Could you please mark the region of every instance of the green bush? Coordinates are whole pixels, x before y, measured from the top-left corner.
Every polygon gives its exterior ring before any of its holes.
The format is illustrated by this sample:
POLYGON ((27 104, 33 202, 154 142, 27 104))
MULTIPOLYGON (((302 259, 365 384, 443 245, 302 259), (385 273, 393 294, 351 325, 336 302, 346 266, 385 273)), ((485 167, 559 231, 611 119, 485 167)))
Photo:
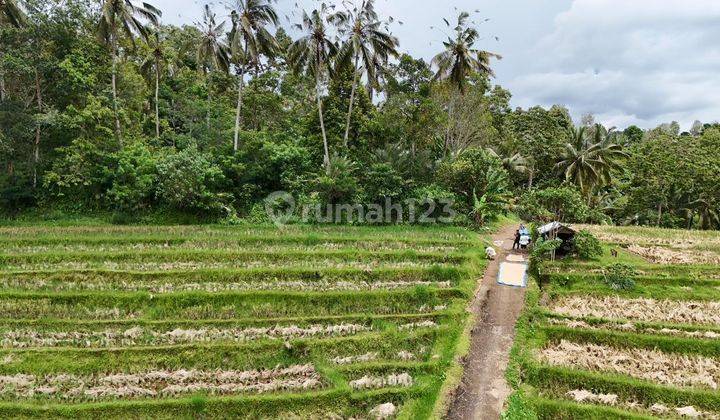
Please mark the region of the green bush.
POLYGON ((157 181, 157 161, 146 144, 142 142, 136 142, 125 147, 117 153, 117 169, 112 173, 113 179, 112 186, 108 193, 109 198, 117 210, 124 213, 131 213, 150 206, 154 198, 157 181))
POLYGON ((234 212, 227 203, 230 199, 227 195, 220 192, 225 179, 221 170, 217 165, 213 163, 210 156, 200 152, 196 147, 192 146, 184 150, 170 154, 158 163, 158 180, 157 195, 159 200, 164 204, 181 211, 201 212, 211 217, 227 216, 234 212))
POLYGON ((596 237, 586 230, 582 230, 576 234, 573 240, 573 246, 575 254, 580 258, 586 260, 596 258, 602 256, 603 250, 600 242, 596 237))
POLYGON ((604 282, 610 287, 615 290, 633 290, 636 284, 635 279, 637 273, 634 267, 631 265, 623 263, 617 263, 604 268, 603 273, 604 282))
POLYGON ((313 192, 317 193, 319 199, 325 204, 352 204, 358 199, 361 192, 361 188, 355 173, 357 170, 357 164, 353 161, 343 157, 337 156, 332 156, 330 163, 330 167, 329 171, 322 170, 312 184, 313 192))

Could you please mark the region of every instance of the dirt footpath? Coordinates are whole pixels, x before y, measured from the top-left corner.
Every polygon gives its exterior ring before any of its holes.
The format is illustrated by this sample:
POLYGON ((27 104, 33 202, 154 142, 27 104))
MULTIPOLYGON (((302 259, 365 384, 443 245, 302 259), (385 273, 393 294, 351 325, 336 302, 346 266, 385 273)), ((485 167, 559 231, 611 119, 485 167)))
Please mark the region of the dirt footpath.
POLYGON ((465 370, 461 386, 458 389, 446 419, 499 419, 504 403, 511 391, 505 380, 504 376, 514 338, 514 326, 524 305, 525 289, 501 285, 497 284, 499 266, 512 251, 512 245, 516 226, 509 226, 494 235, 495 247, 498 252, 497 258, 488 265, 481 288, 471 307, 477 322, 471 337, 471 347, 464 366, 465 370), (498 245, 501 240, 503 245, 498 245))

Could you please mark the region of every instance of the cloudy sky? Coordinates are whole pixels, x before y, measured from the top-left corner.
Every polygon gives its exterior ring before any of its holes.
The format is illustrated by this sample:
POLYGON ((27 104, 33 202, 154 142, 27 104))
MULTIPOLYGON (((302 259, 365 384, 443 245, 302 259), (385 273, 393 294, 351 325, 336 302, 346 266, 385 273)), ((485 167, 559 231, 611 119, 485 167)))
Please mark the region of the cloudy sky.
MULTIPOLYGON (((405 23, 393 25, 393 31, 401 40, 401 49, 415 56, 429 59, 442 48, 443 33, 430 27, 444 25, 442 17, 452 20, 459 10, 480 11, 473 16, 479 21, 490 20, 479 25, 484 38, 479 47, 502 54, 505 59, 495 64, 497 82, 512 91, 514 106, 522 106, 562 104, 568 107, 576 119, 587 113, 593 113, 597 120, 611 126, 624 127, 633 123, 647 129, 676 119, 687 130, 695 119, 710 123, 720 119, 720 0, 376 0, 379 11, 405 23)), ((148 0, 164 11, 164 23, 191 24, 198 20, 205 2, 201 0, 148 0)), ((278 9, 293 20, 296 0, 278 0, 278 9)), ((226 13, 222 1, 215 1, 214 6, 220 16, 226 13)), ((301 6, 310 7, 318 2, 312 0, 297 0, 301 6)))

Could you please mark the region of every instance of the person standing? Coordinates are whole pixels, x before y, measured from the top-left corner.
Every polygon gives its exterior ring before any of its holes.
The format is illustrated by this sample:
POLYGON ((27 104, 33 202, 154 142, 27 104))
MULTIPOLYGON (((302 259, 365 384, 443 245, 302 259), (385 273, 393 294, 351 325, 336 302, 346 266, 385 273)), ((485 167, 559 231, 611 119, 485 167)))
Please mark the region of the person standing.
POLYGON ((520 243, 521 235, 520 230, 516 230, 516 232, 512 249, 514 250, 519 249, 520 249, 520 243))

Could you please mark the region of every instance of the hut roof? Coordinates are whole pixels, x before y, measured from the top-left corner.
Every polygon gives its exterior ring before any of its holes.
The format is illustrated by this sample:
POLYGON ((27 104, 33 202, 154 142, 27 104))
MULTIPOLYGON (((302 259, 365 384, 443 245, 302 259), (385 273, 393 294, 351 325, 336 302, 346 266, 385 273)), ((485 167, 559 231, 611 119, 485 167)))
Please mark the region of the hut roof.
POLYGON ((559 222, 555 221, 542 226, 538 228, 539 235, 544 235, 556 231, 559 233, 565 233, 574 234, 575 230, 566 225, 559 222))

